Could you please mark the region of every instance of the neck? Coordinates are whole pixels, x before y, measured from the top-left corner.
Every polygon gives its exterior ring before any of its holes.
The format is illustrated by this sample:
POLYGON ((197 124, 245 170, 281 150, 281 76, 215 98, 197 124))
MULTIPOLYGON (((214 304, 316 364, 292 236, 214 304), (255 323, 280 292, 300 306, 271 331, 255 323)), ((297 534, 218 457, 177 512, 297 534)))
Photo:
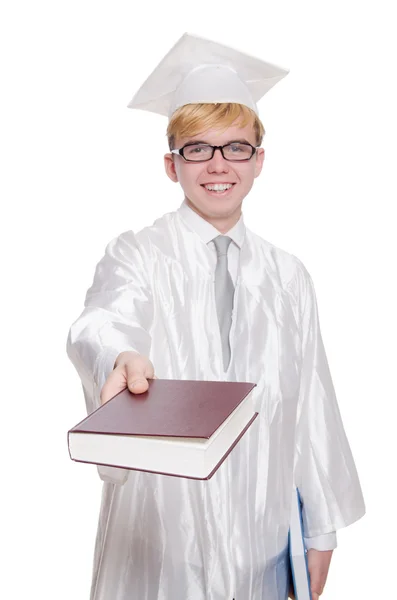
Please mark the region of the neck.
POLYGON ((240 204, 233 214, 219 216, 213 215, 208 215, 202 212, 185 196, 185 203, 200 216, 216 228, 220 233, 224 234, 228 232, 239 220, 242 213, 240 204))

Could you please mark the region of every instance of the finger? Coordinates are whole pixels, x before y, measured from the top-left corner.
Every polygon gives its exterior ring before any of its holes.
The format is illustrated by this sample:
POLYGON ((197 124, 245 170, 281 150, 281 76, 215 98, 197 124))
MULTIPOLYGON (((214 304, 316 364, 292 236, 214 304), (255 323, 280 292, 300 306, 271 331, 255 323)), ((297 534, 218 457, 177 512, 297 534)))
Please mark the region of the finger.
POLYGON ((148 381, 144 378, 136 378, 136 379, 128 381, 128 387, 131 392, 135 394, 140 394, 146 392, 148 389, 149 385, 148 381))
POLYGON ((108 401, 116 395, 123 390, 127 388, 127 382, 125 374, 125 370, 122 368, 116 368, 111 372, 106 381, 101 391, 100 398, 102 405, 108 401))
POLYGON ((152 378, 154 374, 154 370, 148 365, 137 365, 136 360, 132 366, 125 364, 126 372, 126 376, 128 384, 128 389, 133 393, 139 394, 147 391, 149 386, 147 379, 152 378))
POLYGON ((317 592, 312 592, 312 600, 319 600, 319 594, 315 593, 317 592))

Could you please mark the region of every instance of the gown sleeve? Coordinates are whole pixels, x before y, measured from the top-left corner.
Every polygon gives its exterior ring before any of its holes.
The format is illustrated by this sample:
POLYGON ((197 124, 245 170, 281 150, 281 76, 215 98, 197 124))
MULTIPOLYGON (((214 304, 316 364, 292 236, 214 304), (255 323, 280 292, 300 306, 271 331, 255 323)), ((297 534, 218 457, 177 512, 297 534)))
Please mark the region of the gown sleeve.
MULTIPOLYGON (((70 328, 67 343, 67 352, 81 379, 88 415, 100 406, 100 393, 108 375, 112 371, 116 358, 122 351, 133 350, 145 356, 149 355, 151 344, 150 330, 153 314, 153 307, 151 291, 144 263, 134 235, 131 231, 125 233, 111 241, 106 248, 104 256, 97 265, 92 286, 87 292, 83 312, 70 328)), ((128 470, 98 466, 99 474, 102 480, 114 483, 124 483, 127 478, 128 470)))
POLYGON ((308 538, 331 533, 356 521, 365 514, 365 506, 359 481, 353 458, 343 425, 331 377, 320 330, 317 302, 312 279, 304 266, 300 262, 298 290, 301 321, 302 363, 297 418, 295 476, 295 483, 300 493, 303 505, 302 511, 304 535, 308 538))

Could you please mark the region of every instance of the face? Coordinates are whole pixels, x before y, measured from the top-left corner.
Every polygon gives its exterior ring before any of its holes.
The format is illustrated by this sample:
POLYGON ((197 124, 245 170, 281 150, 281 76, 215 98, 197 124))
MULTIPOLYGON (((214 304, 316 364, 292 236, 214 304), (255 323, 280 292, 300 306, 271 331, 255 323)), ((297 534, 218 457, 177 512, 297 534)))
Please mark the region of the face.
MULTIPOLYGON (((169 153, 165 155, 165 166, 167 174, 173 182, 179 182, 185 194, 185 199, 189 206, 218 229, 221 233, 225 233, 240 219, 242 202, 251 189, 255 178, 259 175, 262 169, 264 158, 264 150, 260 147, 248 162, 233 162, 225 160, 218 149, 211 160, 200 163, 186 162, 182 156, 169 153), (232 185, 225 191, 215 191, 207 188, 219 183, 232 185)), ((220 146, 234 141, 245 141, 256 146, 255 134, 252 125, 248 125, 242 128, 237 123, 225 130, 210 129, 195 136, 175 140, 175 148, 180 148, 187 143, 198 141, 220 146)))

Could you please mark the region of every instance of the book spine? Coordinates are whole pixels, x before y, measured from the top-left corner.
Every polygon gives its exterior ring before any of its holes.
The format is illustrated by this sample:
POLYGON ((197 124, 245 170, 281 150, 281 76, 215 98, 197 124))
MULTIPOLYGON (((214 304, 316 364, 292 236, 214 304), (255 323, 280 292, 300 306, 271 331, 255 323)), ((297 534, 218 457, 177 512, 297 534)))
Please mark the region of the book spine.
POLYGON ((308 589, 308 593, 310 600, 312 600, 311 588, 310 575, 308 567, 308 562, 307 551, 304 540, 303 529, 302 502, 301 498, 298 487, 296 490, 297 496, 297 500, 299 511, 300 527, 302 539, 302 542, 305 550, 304 551, 305 560, 307 577, 308 589))

